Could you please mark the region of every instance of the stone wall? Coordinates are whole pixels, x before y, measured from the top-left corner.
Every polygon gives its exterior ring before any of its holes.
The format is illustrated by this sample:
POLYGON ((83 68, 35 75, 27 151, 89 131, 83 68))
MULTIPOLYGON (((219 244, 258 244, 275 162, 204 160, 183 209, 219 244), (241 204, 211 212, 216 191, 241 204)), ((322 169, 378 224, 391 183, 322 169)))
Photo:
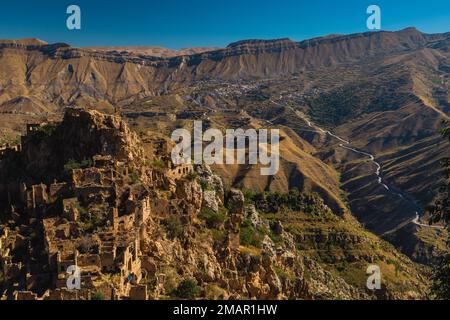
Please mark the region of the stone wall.
POLYGON ((195 172, 192 164, 182 164, 180 165, 175 166, 167 171, 167 176, 175 180, 181 179, 182 178, 186 176, 187 174, 195 172))

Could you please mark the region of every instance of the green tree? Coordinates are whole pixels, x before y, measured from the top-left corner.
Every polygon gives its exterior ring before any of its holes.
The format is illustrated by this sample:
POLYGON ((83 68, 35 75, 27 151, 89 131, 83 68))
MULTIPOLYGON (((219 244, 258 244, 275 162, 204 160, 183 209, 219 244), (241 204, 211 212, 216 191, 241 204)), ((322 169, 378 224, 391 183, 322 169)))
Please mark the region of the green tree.
POLYGON ((167 231, 169 235, 172 239, 179 237, 183 234, 184 228, 183 230, 183 225, 179 217, 174 215, 172 215, 162 221, 162 223, 166 228, 167 231))
POLYGON ((83 169, 91 167, 93 164, 92 160, 90 159, 84 159, 80 162, 78 162, 73 159, 69 159, 69 160, 64 166, 64 170, 66 174, 70 175, 72 172, 72 170, 79 169, 83 169))
POLYGON ((175 295, 180 298, 187 299, 192 299, 198 297, 200 294, 201 290, 196 281, 192 279, 187 279, 185 280, 184 280, 180 283, 175 291, 175 295))
POLYGON ((216 228, 223 224, 226 219, 226 215, 224 209, 219 210, 219 212, 216 212, 209 208, 204 207, 199 214, 199 218, 205 221, 208 227, 211 228, 216 228))

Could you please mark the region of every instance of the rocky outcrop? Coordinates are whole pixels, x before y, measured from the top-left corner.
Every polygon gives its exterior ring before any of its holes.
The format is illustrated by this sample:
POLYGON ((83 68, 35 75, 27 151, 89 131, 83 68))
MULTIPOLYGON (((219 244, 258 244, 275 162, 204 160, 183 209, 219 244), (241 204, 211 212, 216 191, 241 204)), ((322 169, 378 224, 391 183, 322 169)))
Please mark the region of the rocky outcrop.
POLYGON ((262 219, 255 207, 255 205, 249 204, 251 205, 246 205, 244 209, 245 218, 249 220, 255 228, 264 228, 269 229, 269 224, 266 220, 262 219))
POLYGON ((61 133, 61 138, 65 144, 64 154, 66 158, 80 159, 82 157, 89 157, 95 155, 110 155, 119 161, 136 162, 144 158, 144 154, 142 145, 135 132, 131 131, 127 124, 119 116, 106 115, 93 110, 89 111, 77 108, 67 108, 63 121, 59 127, 57 133, 61 133))

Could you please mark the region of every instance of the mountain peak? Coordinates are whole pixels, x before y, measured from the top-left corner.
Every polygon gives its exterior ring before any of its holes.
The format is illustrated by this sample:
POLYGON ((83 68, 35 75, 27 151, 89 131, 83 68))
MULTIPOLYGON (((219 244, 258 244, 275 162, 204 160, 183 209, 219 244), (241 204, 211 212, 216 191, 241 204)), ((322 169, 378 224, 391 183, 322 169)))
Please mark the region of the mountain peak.
POLYGON ((421 33, 423 33, 416 28, 414 27, 408 27, 406 28, 405 28, 401 30, 397 31, 400 32, 408 32, 421 33))
POLYGON ((48 45, 48 43, 44 41, 37 38, 25 38, 23 39, 11 39, 13 40, 7 39, 0 39, 0 43, 3 44, 14 44, 18 45, 35 46, 41 46, 48 45))

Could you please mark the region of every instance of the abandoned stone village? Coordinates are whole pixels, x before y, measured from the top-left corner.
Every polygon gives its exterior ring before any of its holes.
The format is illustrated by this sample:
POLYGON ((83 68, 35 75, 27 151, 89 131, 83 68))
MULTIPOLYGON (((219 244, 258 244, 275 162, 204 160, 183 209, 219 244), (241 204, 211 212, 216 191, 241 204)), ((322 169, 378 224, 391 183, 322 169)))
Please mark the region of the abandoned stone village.
POLYGON ((29 124, 19 146, 2 146, 0 157, 0 298, 5 299, 27 300, 108 299, 156 299, 184 297, 179 284, 194 283, 200 297, 225 299, 240 298, 277 298, 314 295, 314 288, 303 280, 304 262, 296 253, 292 239, 278 226, 278 234, 285 239, 284 244, 276 248, 270 238, 266 236, 260 254, 252 255, 241 251, 239 231, 244 218, 249 218, 256 227, 268 227, 252 206, 245 205, 244 196, 240 190, 228 190, 226 197, 222 181, 206 166, 172 165, 167 141, 159 140, 144 144, 119 116, 103 114, 78 108, 67 108, 62 122, 51 124, 29 124), (275 263, 294 275, 281 281, 274 269, 275 263), (79 270, 79 287, 68 286, 68 279, 76 275, 72 270, 79 270), (204 218, 207 212, 214 218, 204 218))

